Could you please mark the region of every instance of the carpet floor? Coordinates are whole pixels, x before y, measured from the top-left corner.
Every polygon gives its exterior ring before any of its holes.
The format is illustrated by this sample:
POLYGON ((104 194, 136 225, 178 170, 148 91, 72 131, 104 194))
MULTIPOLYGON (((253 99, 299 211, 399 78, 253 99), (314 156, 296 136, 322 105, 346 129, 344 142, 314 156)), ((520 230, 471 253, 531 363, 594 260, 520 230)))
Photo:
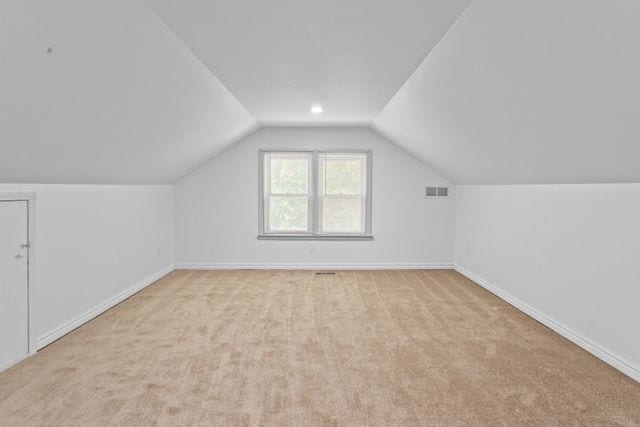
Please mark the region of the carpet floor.
POLYGON ((484 425, 640 425, 640 385, 455 272, 451 271, 339 271, 332 275, 317 275, 310 271, 176 271, 0 375, 0 425, 484 425))

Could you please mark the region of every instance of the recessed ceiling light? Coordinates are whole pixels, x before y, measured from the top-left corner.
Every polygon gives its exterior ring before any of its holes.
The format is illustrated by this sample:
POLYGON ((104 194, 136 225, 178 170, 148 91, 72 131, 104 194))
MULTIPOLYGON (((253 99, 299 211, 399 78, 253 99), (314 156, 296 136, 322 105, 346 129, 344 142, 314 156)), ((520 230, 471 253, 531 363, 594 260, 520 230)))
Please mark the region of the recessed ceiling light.
POLYGON ((313 106, 309 109, 311 113, 316 114, 320 114, 323 112, 323 108, 321 106, 317 105, 315 106, 313 106))

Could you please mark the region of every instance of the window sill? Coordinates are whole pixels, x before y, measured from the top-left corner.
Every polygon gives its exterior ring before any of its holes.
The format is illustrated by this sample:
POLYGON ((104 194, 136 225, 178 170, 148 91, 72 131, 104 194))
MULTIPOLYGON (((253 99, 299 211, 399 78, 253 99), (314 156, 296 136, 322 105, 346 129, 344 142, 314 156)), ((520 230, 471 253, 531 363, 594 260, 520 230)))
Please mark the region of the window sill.
POLYGON ((374 240, 374 237, 369 235, 296 235, 286 234, 288 235, 280 234, 270 234, 266 235, 258 235, 257 240, 281 240, 304 241, 310 240, 317 241, 325 240, 330 241, 370 241, 374 240))

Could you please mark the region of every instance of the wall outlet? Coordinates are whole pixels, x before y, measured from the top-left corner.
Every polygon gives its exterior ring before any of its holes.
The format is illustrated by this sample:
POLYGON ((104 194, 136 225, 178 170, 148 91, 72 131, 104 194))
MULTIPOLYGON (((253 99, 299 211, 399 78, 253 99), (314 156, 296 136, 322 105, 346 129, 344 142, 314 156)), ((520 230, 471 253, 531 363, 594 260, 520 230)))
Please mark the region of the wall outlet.
POLYGON ((316 252, 316 246, 314 244, 310 244, 309 246, 308 244, 308 252, 312 253, 316 252))
POLYGON ((465 248, 466 254, 469 255, 471 254, 471 247, 467 245, 465 248))

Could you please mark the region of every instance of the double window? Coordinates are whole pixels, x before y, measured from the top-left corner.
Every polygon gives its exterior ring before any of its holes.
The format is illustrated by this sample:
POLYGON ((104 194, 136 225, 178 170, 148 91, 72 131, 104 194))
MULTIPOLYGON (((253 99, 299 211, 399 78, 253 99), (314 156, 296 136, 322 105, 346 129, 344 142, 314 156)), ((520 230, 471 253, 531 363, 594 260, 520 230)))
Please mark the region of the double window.
POLYGON ((371 154, 370 150, 311 151, 260 151, 260 237, 267 238, 371 238, 371 154))

